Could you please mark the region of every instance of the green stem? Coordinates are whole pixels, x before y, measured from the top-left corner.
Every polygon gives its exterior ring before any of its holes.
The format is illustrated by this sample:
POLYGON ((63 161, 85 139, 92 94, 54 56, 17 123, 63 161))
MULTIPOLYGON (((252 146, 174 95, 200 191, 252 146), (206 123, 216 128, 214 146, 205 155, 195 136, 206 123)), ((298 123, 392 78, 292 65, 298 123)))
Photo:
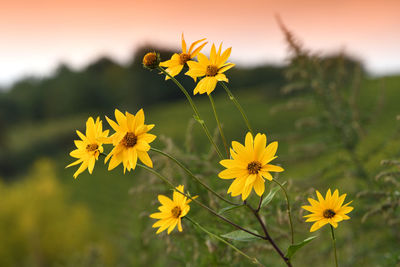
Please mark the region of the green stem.
POLYGON ((185 218, 198 228, 207 234, 211 237, 216 239, 227 245, 236 251, 240 254, 248 259, 255 264, 259 265, 260 266, 264 266, 255 258, 248 255, 247 254, 224 239, 215 234, 214 234, 210 232, 192 219, 187 216, 183 217, 185 218))
POLYGON ((229 148, 227 144, 226 138, 225 137, 219 120, 215 106, 214 101, 211 95, 212 94, 207 95, 209 96, 210 102, 213 110, 214 116, 216 120, 218 126, 222 141, 223 141, 224 146, 227 153, 227 158, 229 158, 229 148))
POLYGON ((153 169, 139 163, 136 165, 142 168, 143 168, 152 173, 161 179, 171 187, 171 189, 183 195, 194 202, 214 215, 220 219, 226 222, 240 230, 241 230, 259 238, 264 239, 265 239, 265 237, 246 229, 242 227, 231 221, 223 216, 220 215, 216 212, 210 208, 189 195, 179 190, 165 177, 164 176, 153 169))
POLYGON ((205 188, 217 197, 223 201, 231 205, 239 205, 226 199, 216 192, 210 187, 193 174, 193 173, 178 160, 174 157, 158 149, 154 148, 150 148, 150 150, 158 153, 162 155, 167 157, 173 161, 180 167, 192 178, 202 185, 205 188))
POLYGON ((158 69, 163 73, 169 77, 179 88, 184 94, 189 102, 195 114, 195 118, 200 124, 208 138, 210 142, 214 147, 216 151, 216 152, 221 159, 223 159, 222 153, 220 151, 213 139, 205 123, 201 118, 197 108, 188 92, 186 90, 177 80, 161 67, 159 66, 158 65, 158 69))
POLYGON ((331 230, 331 234, 333 242, 334 251, 335 261, 336 267, 338 267, 337 253, 336 248, 336 239, 334 234, 334 230, 331 224, 330 226, 331 230))
POLYGON ((273 179, 272 181, 276 183, 276 184, 280 186, 280 187, 284 193, 286 198, 287 206, 287 211, 289 219, 290 226, 291 232, 291 243, 293 246, 294 242, 294 230, 292 220, 290 205, 289 198, 286 190, 283 186, 283 185, 278 182, 277 180, 273 179))
POLYGON ((290 260, 290 259, 285 256, 282 251, 277 245, 270 235, 269 234, 266 226, 256 209, 253 209, 249 204, 245 203, 245 204, 252 212, 259 222, 259 223, 261 226, 265 235, 264 241, 265 240, 266 240, 272 245, 275 250, 286 264, 288 267, 292 267, 290 260))
POLYGON ((243 109, 237 100, 229 89, 226 85, 225 83, 221 82, 219 83, 223 86, 229 97, 233 102, 241 114, 250 132, 254 135, 254 133, 251 127, 248 119, 243 109))

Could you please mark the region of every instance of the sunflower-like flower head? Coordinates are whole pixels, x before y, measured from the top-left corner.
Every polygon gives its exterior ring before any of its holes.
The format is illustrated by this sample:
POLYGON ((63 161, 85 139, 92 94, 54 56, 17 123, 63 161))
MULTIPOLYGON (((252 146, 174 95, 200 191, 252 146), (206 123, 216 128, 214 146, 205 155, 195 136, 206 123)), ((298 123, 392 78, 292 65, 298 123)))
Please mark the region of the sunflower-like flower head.
MULTIPOLYGON (((171 58, 171 59, 160 63, 160 66, 165 67, 167 67, 166 71, 173 77, 179 74, 186 63, 195 57, 207 43, 207 42, 200 44, 195 50, 195 46, 205 40, 205 38, 203 39, 198 40, 192 43, 188 51, 184 36, 182 32, 182 53, 179 54, 175 53, 171 58)), ((165 80, 169 79, 168 75, 165 80)))
POLYGON ((102 122, 98 117, 95 122, 93 118, 89 117, 86 123, 86 135, 82 134, 79 130, 76 131, 77 135, 82 139, 80 140, 75 140, 74 142, 77 149, 70 152, 70 156, 79 159, 74 162, 68 165, 67 168, 81 163, 81 165, 78 169, 73 176, 76 179, 78 175, 87 169, 91 175, 94 168, 95 162, 103 151, 102 145, 105 138, 107 138, 109 132, 108 130, 104 131, 102 129, 102 122))
MULTIPOLYGON (((167 229, 168 235, 177 225, 179 231, 182 232, 181 218, 185 216, 189 212, 190 208, 188 204, 192 201, 190 199, 178 192, 174 191, 172 200, 164 195, 158 195, 158 200, 163 205, 158 208, 160 212, 154 213, 149 216, 152 218, 160 220, 153 224, 153 228, 159 227, 156 233, 158 234, 167 229)), ((184 191, 184 185, 179 185, 176 189, 183 193, 184 191)))
POLYGON ((232 63, 226 63, 229 57, 231 52, 231 48, 226 49, 221 56, 222 42, 217 53, 216 48, 214 44, 212 46, 209 60, 204 54, 200 53, 198 55, 198 62, 192 61, 188 61, 189 71, 185 73, 187 75, 191 77, 196 81, 196 78, 206 76, 200 80, 194 90, 194 94, 200 93, 201 94, 206 93, 209 95, 215 88, 218 81, 228 82, 228 78, 223 73, 236 65, 232 63))
POLYGON ((245 138, 245 146, 235 141, 232 142, 232 149, 230 149, 231 159, 221 160, 220 164, 227 168, 227 169, 220 172, 218 176, 223 179, 235 179, 232 183, 228 190, 228 195, 230 192, 232 196, 242 195, 242 200, 246 200, 253 188, 257 195, 261 196, 265 190, 264 179, 272 180, 272 176, 269 172, 281 172, 285 170, 281 167, 269 164, 272 160, 276 158, 275 154, 278 146, 278 142, 273 142, 267 146, 267 138, 265 134, 257 134, 254 139, 250 131, 245 138))
POLYGON ((315 222, 311 227, 310 232, 314 232, 323 226, 329 223, 331 225, 335 228, 338 226, 339 221, 351 219, 346 214, 352 211, 353 207, 348 206, 352 201, 348 202, 347 204, 343 205, 346 195, 346 194, 339 196, 339 191, 336 189, 332 195, 330 189, 328 189, 325 200, 318 190, 317 193, 318 201, 311 198, 307 198, 311 206, 302 206, 302 208, 312 213, 303 217, 309 218, 305 222, 315 222))
POLYGON ((145 55, 143 58, 142 63, 145 68, 152 70, 158 67, 160 63, 160 56, 158 53, 154 52, 150 52, 146 54, 145 55))
POLYGON ((149 131, 154 127, 154 124, 148 125, 144 124, 145 117, 142 108, 134 115, 127 112, 124 114, 117 109, 115 111, 115 116, 117 123, 107 117, 106 118, 111 127, 115 130, 114 134, 108 138, 108 143, 112 143, 114 146, 113 150, 109 153, 105 159, 105 163, 111 158, 109 163, 108 170, 112 170, 122 162, 124 167, 124 174, 126 170, 135 169, 138 157, 145 165, 152 168, 153 166, 152 162, 147 152, 150 148, 149 142, 150 144, 156 137, 155 135, 147 133, 149 131))

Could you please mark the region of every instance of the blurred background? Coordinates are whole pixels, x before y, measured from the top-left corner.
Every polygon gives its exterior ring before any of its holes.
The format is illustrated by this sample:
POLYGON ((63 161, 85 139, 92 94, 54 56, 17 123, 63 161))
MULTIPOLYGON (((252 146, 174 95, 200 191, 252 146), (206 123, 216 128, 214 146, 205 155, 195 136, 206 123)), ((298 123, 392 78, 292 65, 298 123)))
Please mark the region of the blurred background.
MULTIPOLYGON (((163 61, 179 50, 182 32, 188 43, 206 37, 209 43, 202 52, 208 55, 212 43, 223 43, 224 48, 233 47, 229 61, 238 65, 227 72, 230 87, 245 109, 255 130, 267 134, 269 141, 279 140, 278 161, 285 169, 278 179, 287 182, 292 201, 297 242, 307 237, 310 224, 304 222, 300 207, 317 189, 324 192, 329 188, 339 188, 353 204, 352 220, 341 223, 337 231, 339 260, 342 266, 397 266, 400 261, 399 243, 400 239, 400 54, 399 50, 400 2, 395 0, 281 1, 217 1, 205 0, 197 3, 177 0, 164 1, 126 0, 104 1, 80 1, 16 0, 2 3, 0 10, 0 181, 0 266, 249 266, 247 260, 184 222, 184 233, 157 236, 151 226, 154 221, 147 216, 157 210, 156 194, 171 194, 155 177, 138 170, 123 175, 122 166, 110 173, 99 159, 92 176, 85 172, 74 181, 75 168, 64 169, 73 159, 67 155, 74 149, 75 129, 83 131, 88 116, 101 117, 107 129, 104 116, 112 117, 115 108, 133 113, 144 107, 147 122, 157 125, 151 132, 158 136, 153 146, 172 153, 218 191, 225 195, 228 184, 215 176, 221 169, 199 125, 193 121, 191 109, 178 89, 161 75, 141 68, 141 59, 146 52, 159 50, 163 61), (278 23, 278 15, 284 25, 278 23)), ((317 232, 320 236, 293 258, 294 266, 326 266, 333 263, 328 227, 317 232)), ((217 109, 228 139, 243 142, 246 128, 239 114, 220 86, 214 92, 217 109)), ((282 249, 289 244, 284 198, 279 194, 262 213, 282 249)), ((156 168, 178 183, 183 183, 217 211, 225 206, 191 181, 170 162, 151 153, 156 168)), ((281 266, 281 261, 267 244, 234 243, 268 266, 281 266)), ((193 204, 191 213, 202 225, 219 234, 235 230, 219 224, 193 204)), ((208 98, 199 94, 193 98, 210 129, 216 128, 208 98)), ((254 228, 259 227, 241 211, 232 211, 226 215, 236 221, 254 228)), ((180 74, 178 78, 190 93, 196 84, 186 76, 180 74)))

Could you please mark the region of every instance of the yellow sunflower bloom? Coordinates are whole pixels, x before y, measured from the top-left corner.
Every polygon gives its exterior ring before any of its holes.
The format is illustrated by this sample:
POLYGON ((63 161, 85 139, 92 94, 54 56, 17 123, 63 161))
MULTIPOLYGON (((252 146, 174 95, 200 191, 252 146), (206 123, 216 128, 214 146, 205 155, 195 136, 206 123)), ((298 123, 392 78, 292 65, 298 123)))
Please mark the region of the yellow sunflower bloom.
POLYGON ((214 44, 212 46, 209 60, 203 53, 199 53, 197 57, 199 62, 192 61, 188 61, 189 71, 185 73, 187 75, 191 77, 195 80, 199 77, 206 76, 200 80, 194 90, 194 94, 200 93, 201 94, 206 93, 209 95, 215 88, 218 81, 228 82, 228 78, 223 73, 236 65, 232 63, 226 63, 229 57, 231 52, 231 48, 226 49, 221 56, 222 42, 217 53, 216 48, 214 44))
POLYGON ((68 165, 66 168, 82 163, 78 170, 74 173, 73 177, 76 179, 78 175, 87 169, 91 175, 94 168, 95 162, 103 151, 102 145, 105 137, 106 139, 109 131, 107 130, 103 132, 102 127, 102 122, 98 117, 95 122, 93 118, 89 117, 86 123, 86 135, 83 135, 80 131, 76 131, 77 135, 82 139, 80 140, 75 140, 74 142, 77 149, 73 150, 69 155, 73 157, 79 159, 74 162, 68 165))
MULTIPOLYGON (((165 67, 167 67, 166 71, 173 77, 179 74, 187 62, 197 56, 197 55, 201 50, 207 43, 207 42, 202 43, 202 44, 195 49, 194 49, 196 45, 204 41, 205 39, 206 38, 198 40, 191 44, 191 45, 188 51, 184 36, 182 32, 182 53, 179 54, 175 53, 171 58, 171 59, 160 63, 160 66, 165 67)), ((168 75, 165 80, 169 79, 168 75)))
MULTIPOLYGON (((173 200, 163 195, 158 195, 158 200, 163 205, 158 208, 160 212, 154 213, 149 216, 152 218, 160 220, 153 224, 153 228, 159 227, 156 233, 158 234, 167 229, 168 235, 177 225, 179 231, 182 232, 181 218, 185 216, 189 212, 190 208, 188 204, 192 201, 180 193, 173 191, 173 200)), ((184 187, 182 184, 175 188, 181 192, 184 192, 184 187)))
POLYGON ((332 195, 330 189, 328 189, 325 200, 318 190, 317 193, 318 201, 311 198, 307 198, 311 206, 302 206, 302 208, 312 213, 303 217, 309 218, 305 222, 315 222, 311 227, 310 232, 314 232, 323 226, 329 223, 331 225, 335 228, 338 226, 339 221, 351 219, 346 214, 352 211, 353 207, 348 206, 352 201, 348 202, 347 204, 343 205, 344 199, 345 201, 346 193, 340 196, 337 188, 332 195))
POLYGON ((152 168, 153 166, 152 162, 147 152, 150 148, 149 142, 150 144, 156 137, 155 135, 146 133, 154 127, 154 124, 148 125, 144 124, 145 117, 142 108, 134 115, 127 112, 124 114, 116 109, 115 112, 115 116, 117 123, 107 117, 106 118, 111 127, 116 131, 111 137, 110 135, 108 142, 113 144, 114 146, 113 150, 109 153, 105 159, 105 163, 111 158, 109 163, 108 170, 112 170, 122 162, 124 167, 124 174, 126 170, 135 169, 138 157, 145 165, 152 168))
POLYGON ((242 200, 246 200, 253 188, 257 195, 261 196, 265 190, 264 179, 273 180, 272 176, 269 172, 281 172, 285 170, 281 167, 269 164, 274 159, 278 157, 275 155, 278 146, 278 142, 273 142, 267 146, 267 138, 265 134, 257 134, 254 139, 250 131, 245 138, 245 146, 235 141, 232 142, 232 149, 230 149, 231 159, 221 160, 220 164, 227 168, 227 169, 220 172, 218 176, 223 179, 235 179, 232 183, 228 190, 228 195, 230 192, 232 196, 242 195, 242 200))

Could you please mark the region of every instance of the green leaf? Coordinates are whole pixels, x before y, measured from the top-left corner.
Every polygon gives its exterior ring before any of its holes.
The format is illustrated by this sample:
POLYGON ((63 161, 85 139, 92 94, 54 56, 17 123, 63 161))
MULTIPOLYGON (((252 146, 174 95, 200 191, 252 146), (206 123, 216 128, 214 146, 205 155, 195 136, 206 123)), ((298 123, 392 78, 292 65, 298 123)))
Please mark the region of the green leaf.
MULTIPOLYGON (((256 240, 260 240, 260 238, 252 235, 248 233, 241 230, 237 230, 223 235, 220 236, 222 237, 238 241, 247 242, 253 241, 256 240)), ((258 232, 254 230, 248 230, 252 232, 258 234, 258 232)))
MULTIPOLYGON (((281 188, 278 186, 276 186, 272 188, 268 194, 263 200, 261 206, 261 208, 265 206, 271 202, 275 195, 279 190, 281 188)), ((282 183, 282 185, 283 187, 286 183, 286 181, 282 183)))
POLYGON ((298 250, 302 247, 316 238, 318 236, 312 236, 308 238, 299 243, 289 246, 287 252, 285 256, 286 257, 290 259, 297 251, 298 250))
POLYGON ((228 206, 223 208, 218 211, 218 214, 223 214, 225 212, 238 208, 245 206, 243 205, 230 205, 228 206))

